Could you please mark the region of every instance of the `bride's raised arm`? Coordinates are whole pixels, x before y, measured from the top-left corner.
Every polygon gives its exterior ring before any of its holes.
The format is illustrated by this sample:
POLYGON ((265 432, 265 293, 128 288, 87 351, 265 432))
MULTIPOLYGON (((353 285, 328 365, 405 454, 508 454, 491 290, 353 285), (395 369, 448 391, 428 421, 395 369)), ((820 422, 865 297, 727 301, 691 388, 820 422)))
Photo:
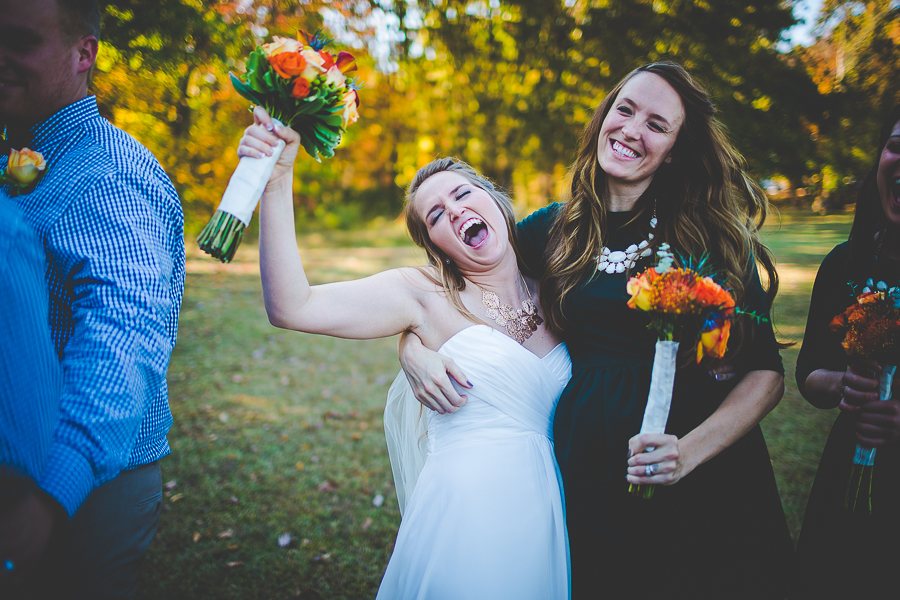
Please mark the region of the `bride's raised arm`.
POLYGON ((311 286, 304 271, 298 248, 294 223, 292 190, 293 164, 299 149, 299 135, 289 127, 276 125, 262 107, 254 109, 254 125, 247 128, 238 148, 238 156, 261 157, 270 153, 281 138, 286 144, 263 194, 260 209, 260 225, 259 258, 265 306, 270 323, 278 327, 345 338, 364 339, 389 336, 407 330, 417 330, 423 325, 428 294, 423 277, 414 269, 393 269, 359 280, 311 286))

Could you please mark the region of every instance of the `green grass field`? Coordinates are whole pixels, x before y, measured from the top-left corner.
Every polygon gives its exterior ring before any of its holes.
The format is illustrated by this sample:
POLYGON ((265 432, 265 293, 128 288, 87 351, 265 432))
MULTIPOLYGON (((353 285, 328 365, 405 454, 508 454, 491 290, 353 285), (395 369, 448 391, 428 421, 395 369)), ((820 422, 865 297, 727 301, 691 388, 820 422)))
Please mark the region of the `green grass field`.
MULTIPOLYGON (((173 453, 163 461, 165 500, 162 520, 139 581, 139 599, 372 598, 391 551, 400 520, 384 438, 382 412, 387 390, 398 370, 396 340, 348 341, 281 331, 268 324, 262 302, 255 247, 242 247, 232 265, 220 265, 206 258, 189 242, 187 279, 178 340, 169 371, 170 399, 176 421, 169 435, 173 453)), ((796 537, 821 450, 835 414, 810 408, 795 389, 793 372, 815 271, 824 254, 848 235, 850 217, 786 214, 765 233, 779 260, 783 286, 773 315, 780 339, 799 343, 784 352, 787 388, 785 398, 763 424, 789 524, 796 537)), ((393 225, 378 230, 305 236, 301 243, 305 265, 313 282, 354 278, 394 266, 422 263, 422 254, 407 244, 404 231, 393 225)))

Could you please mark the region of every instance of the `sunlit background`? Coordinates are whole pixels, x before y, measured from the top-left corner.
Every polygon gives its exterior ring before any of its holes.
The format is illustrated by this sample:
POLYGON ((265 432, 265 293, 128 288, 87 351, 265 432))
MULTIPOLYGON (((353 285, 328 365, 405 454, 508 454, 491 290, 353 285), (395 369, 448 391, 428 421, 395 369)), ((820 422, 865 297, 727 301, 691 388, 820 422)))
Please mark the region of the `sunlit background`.
MULTIPOLYGON (((763 231, 777 258, 782 285, 772 316, 780 340, 801 342, 811 288, 821 257, 848 236, 856 187, 874 159, 878 124, 900 97, 900 4, 899 0, 786 2, 777 0, 532 0, 528 1, 372 0, 123 0, 104 3, 104 39, 92 83, 103 114, 152 149, 175 183, 185 209, 188 272, 178 340, 167 376, 175 422, 168 436, 174 453, 162 461, 165 493, 163 517, 139 582, 139 598, 373 598, 400 523, 381 419, 386 391, 398 370, 395 340, 347 341, 275 330, 267 321, 261 300, 254 222, 233 264, 217 263, 199 252, 193 239, 213 213, 237 160, 235 149, 243 128, 251 122, 248 103, 232 90, 227 73, 242 74, 247 53, 272 36, 319 30, 359 58, 361 114, 332 159, 319 163, 303 155, 297 164, 294 191, 301 255, 313 283, 360 277, 388 267, 422 263, 397 220, 404 188, 417 168, 438 156, 459 155, 512 191, 521 215, 559 197, 583 127, 606 92, 626 73, 645 62, 668 59, 680 62, 707 85, 735 143, 780 210, 763 231)), ((783 401, 762 423, 791 532, 796 539, 822 448, 835 414, 810 407, 799 395, 792 378, 798 345, 783 351, 787 389, 783 401)))
POLYGON ((249 119, 247 102, 232 91, 227 72, 242 73, 244 56, 271 35, 294 36, 297 29, 325 31, 337 47, 354 52, 360 60, 361 119, 347 135, 335 159, 319 164, 309 159, 298 162, 295 193, 301 225, 344 229, 397 214, 404 186, 418 167, 439 155, 459 155, 513 191, 523 211, 556 197, 577 144, 578 134, 607 90, 628 71, 645 62, 666 59, 678 60, 709 87, 725 123, 756 176, 774 192, 807 204, 821 198, 837 207, 871 162, 877 123, 900 95, 900 29, 897 0, 861 2, 752 0, 740 3, 711 0, 535 0, 523 2, 430 0, 271 0, 266 1, 126 0, 109 2, 104 13, 105 36, 93 82, 103 113, 151 148, 174 180, 188 216, 188 232, 194 235, 214 208, 236 162, 234 147, 249 119))

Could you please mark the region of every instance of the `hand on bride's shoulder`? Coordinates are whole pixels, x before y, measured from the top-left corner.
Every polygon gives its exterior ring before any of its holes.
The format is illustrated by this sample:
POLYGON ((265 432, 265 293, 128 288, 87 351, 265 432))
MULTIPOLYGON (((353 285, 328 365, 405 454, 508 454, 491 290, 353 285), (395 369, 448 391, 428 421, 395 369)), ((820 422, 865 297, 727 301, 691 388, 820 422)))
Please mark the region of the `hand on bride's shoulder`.
POLYGON ((272 155, 280 141, 284 141, 285 147, 276 163, 272 178, 273 179, 280 175, 285 175, 292 177, 293 167, 300 145, 300 137, 298 133, 288 126, 276 124, 264 108, 257 106, 253 112, 254 124, 246 128, 239 144, 237 152, 239 157, 263 158, 272 155))

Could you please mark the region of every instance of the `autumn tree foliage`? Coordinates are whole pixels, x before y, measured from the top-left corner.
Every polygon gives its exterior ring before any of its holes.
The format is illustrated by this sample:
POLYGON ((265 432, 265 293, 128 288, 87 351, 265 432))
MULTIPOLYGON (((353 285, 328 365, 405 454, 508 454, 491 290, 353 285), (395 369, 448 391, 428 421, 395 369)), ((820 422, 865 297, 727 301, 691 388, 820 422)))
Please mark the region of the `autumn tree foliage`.
POLYGON ((825 193, 838 192, 863 176, 872 163, 880 125, 888 111, 900 101, 900 4, 890 0, 873 0, 865 2, 826 0, 819 22, 820 35, 815 44, 807 48, 795 48, 788 58, 804 66, 817 87, 824 104, 823 117, 811 133, 816 142, 814 185, 825 193))
POLYGON ((248 52, 270 35, 295 36, 296 30, 323 31, 358 58, 361 91, 360 121, 348 134, 332 160, 298 160, 294 189, 299 220, 323 227, 352 226, 379 216, 394 217, 402 201, 402 190, 418 167, 438 156, 459 155, 513 191, 523 210, 557 198, 580 132, 601 99, 624 74, 644 62, 670 59, 682 63, 708 87, 732 138, 760 179, 780 175, 798 184, 821 176, 824 168, 855 178, 868 159, 871 131, 898 91, 898 11, 891 0, 854 3, 828 0, 819 43, 784 54, 775 49, 783 31, 794 23, 789 6, 778 0, 484 0, 113 0, 103 3, 104 38, 93 81, 103 114, 137 137, 157 155, 177 186, 187 217, 189 235, 195 234, 213 211, 237 161, 234 149, 250 118, 247 103, 230 87, 228 72, 242 73, 248 52))

